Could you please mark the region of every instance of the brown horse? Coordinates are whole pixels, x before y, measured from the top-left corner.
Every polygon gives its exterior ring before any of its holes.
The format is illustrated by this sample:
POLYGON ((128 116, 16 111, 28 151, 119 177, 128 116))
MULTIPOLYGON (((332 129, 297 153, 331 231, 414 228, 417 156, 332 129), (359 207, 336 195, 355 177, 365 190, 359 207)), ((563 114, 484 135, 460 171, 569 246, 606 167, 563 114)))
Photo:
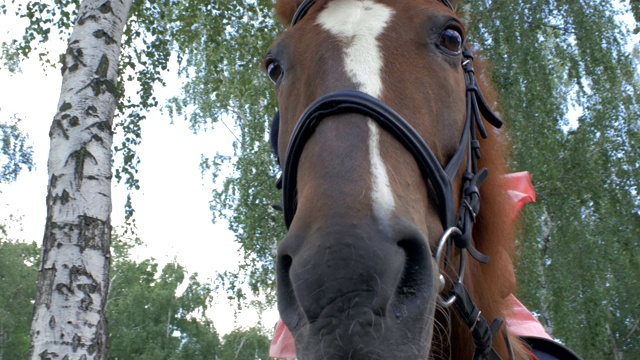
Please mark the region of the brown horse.
POLYGON ((294 336, 298 359, 486 359, 528 358, 519 341, 508 336, 500 320, 508 310, 505 299, 515 286, 511 257, 514 251, 514 231, 510 221, 509 200, 499 178, 506 171, 504 136, 487 125, 502 125, 488 108, 476 83, 471 55, 465 47, 465 28, 447 0, 277 0, 277 15, 289 28, 271 45, 263 65, 274 83, 280 110, 277 153, 283 161, 285 219, 290 230, 278 246, 277 265, 278 301, 281 317, 294 336))

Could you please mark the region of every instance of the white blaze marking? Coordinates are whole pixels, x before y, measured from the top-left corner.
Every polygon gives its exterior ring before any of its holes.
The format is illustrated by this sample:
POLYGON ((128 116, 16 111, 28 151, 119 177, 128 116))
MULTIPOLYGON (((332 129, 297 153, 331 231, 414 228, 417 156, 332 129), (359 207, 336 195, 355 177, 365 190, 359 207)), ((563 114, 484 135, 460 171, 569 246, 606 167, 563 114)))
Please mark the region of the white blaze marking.
MULTIPOLYGON (((357 85, 359 90, 377 98, 381 96, 383 87, 381 77, 382 57, 377 38, 382 33, 392 16, 394 11, 388 7, 370 0, 332 0, 318 16, 317 23, 337 37, 344 41, 345 45, 344 54, 344 64, 346 72, 352 81, 357 85)), ((395 203, 385 165, 380 154, 379 143, 379 127, 372 120, 368 120, 369 134, 369 151, 373 178, 372 183, 372 193, 373 205, 376 216, 381 220, 389 219, 395 203)))

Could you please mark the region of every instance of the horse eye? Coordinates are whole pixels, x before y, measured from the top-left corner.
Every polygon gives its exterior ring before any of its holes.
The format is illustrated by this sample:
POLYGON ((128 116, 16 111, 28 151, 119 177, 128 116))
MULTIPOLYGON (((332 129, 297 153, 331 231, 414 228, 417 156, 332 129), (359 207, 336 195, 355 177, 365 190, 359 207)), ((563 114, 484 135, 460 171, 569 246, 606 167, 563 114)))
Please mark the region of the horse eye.
POLYGON ((457 55, 462 51, 462 47, 463 43, 462 36, 457 30, 451 28, 447 28, 441 35, 439 41, 439 45, 444 49, 452 53, 457 55))
POLYGON ((283 71, 280 65, 275 61, 272 61, 267 64, 267 72, 269 77, 273 83, 277 83, 278 81, 281 77, 283 73, 283 71))

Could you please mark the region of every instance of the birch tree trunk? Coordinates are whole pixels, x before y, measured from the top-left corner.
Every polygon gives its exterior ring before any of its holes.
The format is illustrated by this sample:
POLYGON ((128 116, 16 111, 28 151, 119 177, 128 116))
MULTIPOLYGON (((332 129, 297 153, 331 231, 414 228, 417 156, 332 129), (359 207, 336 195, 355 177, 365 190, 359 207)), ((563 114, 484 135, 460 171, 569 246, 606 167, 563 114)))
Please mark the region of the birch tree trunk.
POLYGON ((50 149, 48 167, 47 217, 43 245, 43 253, 38 280, 38 290, 32 324, 30 354, 30 359, 106 359, 108 351, 107 328, 105 317, 110 259, 111 211, 112 123, 116 105, 116 85, 121 38, 131 5, 131 0, 83 0, 64 58, 62 89, 57 111, 50 129, 50 149))

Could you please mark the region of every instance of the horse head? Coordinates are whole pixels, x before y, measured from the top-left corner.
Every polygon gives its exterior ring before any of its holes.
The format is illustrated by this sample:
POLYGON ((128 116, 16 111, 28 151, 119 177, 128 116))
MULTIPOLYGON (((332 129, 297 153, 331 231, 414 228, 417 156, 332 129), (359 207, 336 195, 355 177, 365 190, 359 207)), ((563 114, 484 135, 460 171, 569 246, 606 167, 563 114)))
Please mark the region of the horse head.
POLYGON ((470 358, 481 352, 509 357, 513 351, 520 355, 519 344, 498 335, 506 297, 514 286, 512 263, 514 233, 508 221, 508 200, 498 177, 505 172, 504 144, 491 126, 502 125, 484 100, 473 67, 473 58, 465 46, 466 28, 446 0, 277 0, 277 14, 289 28, 270 46, 264 62, 265 71, 274 83, 279 109, 276 152, 283 161, 284 209, 288 232, 277 248, 277 291, 280 316, 294 335, 299 359, 385 359, 470 358), (468 297, 470 315, 462 315, 454 309, 468 297))

